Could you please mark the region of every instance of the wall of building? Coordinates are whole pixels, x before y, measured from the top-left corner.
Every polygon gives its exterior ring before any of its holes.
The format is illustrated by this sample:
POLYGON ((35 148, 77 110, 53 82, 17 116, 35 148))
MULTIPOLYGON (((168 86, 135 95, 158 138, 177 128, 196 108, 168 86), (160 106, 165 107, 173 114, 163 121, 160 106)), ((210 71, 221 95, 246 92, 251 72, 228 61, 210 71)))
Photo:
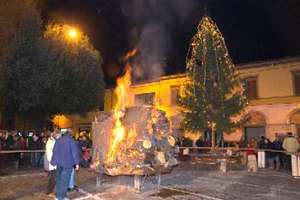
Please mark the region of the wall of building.
MULTIPOLYGON (((300 100, 298 103, 280 104, 259 105, 253 106, 248 106, 245 110, 241 117, 245 117, 246 115, 250 115, 255 112, 260 113, 264 117, 265 123, 257 123, 245 125, 242 129, 239 129, 234 132, 230 134, 225 134, 225 140, 230 141, 238 141, 244 138, 245 131, 245 127, 259 127, 263 126, 265 129, 265 133, 264 135, 272 141, 275 139, 276 133, 280 134, 284 134, 288 132, 296 133, 297 132, 296 128, 296 124, 291 124, 290 121, 291 114, 300 109, 300 100)), ((249 134, 248 137, 252 137, 249 134)))
MULTIPOLYGON (((265 135, 271 139, 273 139, 276 132, 291 131, 295 131, 293 127, 289 124, 288 119, 289 114, 295 110, 300 108, 300 96, 294 96, 293 81, 292 71, 300 70, 300 60, 298 59, 284 60, 273 62, 258 63, 248 64, 244 66, 238 66, 239 71, 241 78, 253 77, 257 77, 257 83, 258 99, 250 101, 248 106, 243 114, 238 117, 242 117, 252 112, 259 112, 266 118, 265 131, 265 135)), ((181 113, 176 105, 171 105, 171 90, 172 86, 180 86, 181 90, 184 90, 183 86, 186 80, 185 74, 178 74, 180 75, 166 76, 154 81, 137 84, 131 86, 128 98, 129 100, 129 106, 133 106, 136 104, 134 95, 155 92, 155 104, 162 110, 166 111, 168 117, 173 117, 181 113)), ((105 93, 104 111, 111 111, 116 100, 116 96, 114 94, 112 89, 108 89, 105 93)), ((74 127, 80 127, 80 124, 87 124, 91 122, 96 114, 90 112, 89 117, 83 118, 70 116, 74 127)), ((229 135, 225 135, 226 140, 237 141, 244 138, 244 127, 229 135)), ((251 125, 255 127, 255 124, 251 125)))
MULTIPOLYGON (((148 93, 155 93, 155 97, 154 99, 155 105, 159 106, 159 108, 166 111, 168 115, 168 116, 172 116, 178 113, 178 109, 176 105, 171 105, 171 87, 176 86, 182 87, 183 86, 186 79, 184 74, 174 76, 162 77, 158 80, 157 81, 141 83, 133 85, 131 87, 129 91, 128 97, 129 105, 127 106, 132 106, 136 105, 135 99, 135 95, 143 94, 148 93)), ((114 102, 116 102, 116 97, 112 90, 110 89, 111 90, 106 90, 105 95, 106 93, 105 98, 104 111, 111 111, 113 108, 114 102)))
POLYGON ((292 71, 300 70, 300 62, 295 63, 289 63, 274 65, 269 65, 261 67, 246 69, 241 69, 240 74, 242 78, 251 77, 257 77, 258 93, 259 98, 268 98, 281 97, 294 96, 292 71))

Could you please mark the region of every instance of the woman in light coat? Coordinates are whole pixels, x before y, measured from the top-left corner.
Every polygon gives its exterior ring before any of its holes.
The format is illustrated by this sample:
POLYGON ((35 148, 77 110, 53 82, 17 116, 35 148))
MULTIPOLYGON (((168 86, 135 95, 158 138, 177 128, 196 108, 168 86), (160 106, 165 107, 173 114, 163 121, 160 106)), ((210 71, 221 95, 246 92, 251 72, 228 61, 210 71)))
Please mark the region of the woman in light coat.
POLYGON ((56 166, 51 165, 50 161, 51 161, 53 153, 53 150, 56 139, 60 138, 60 134, 58 130, 56 128, 53 133, 52 131, 46 143, 45 155, 44 160, 44 167, 47 172, 48 170, 48 177, 47 192, 45 193, 49 194, 53 193, 56 181, 55 179, 56 173, 56 166))

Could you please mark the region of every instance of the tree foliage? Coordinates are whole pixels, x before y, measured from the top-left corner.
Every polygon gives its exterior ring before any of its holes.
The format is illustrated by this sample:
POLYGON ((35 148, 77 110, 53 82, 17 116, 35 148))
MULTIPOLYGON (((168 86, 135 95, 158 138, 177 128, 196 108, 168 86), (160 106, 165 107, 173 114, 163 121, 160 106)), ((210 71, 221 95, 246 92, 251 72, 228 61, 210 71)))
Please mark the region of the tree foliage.
POLYGON ((104 85, 102 67, 101 69, 102 60, 99 52, 94 49, 89 42, 87 36, 86 36, 78 30, 78 38, 70 39, 67 35, 70 27, 66 25, 56 24, 52 24, 47 26, 45 33, 45 39, 49 49, 47 52, 52 59, 49 63, 54 70, 55 80, 54 86, 52 92, 55 96, 52 103, 56 107, 57 112, 69 114, 76 113, 85 113, 99 107, 103 101, 104 91, 104 85))
MULTIPOLYGON (((0 80, 2 115, 16 116, 20 116, 38 126, 42 125, 56 114, 67 113, 65 114, 84 113, 96 109, 100 106, 103 100, 104 85, 102 69, 101 67, 102 61, 100 54, 92 46, 89 42, 87 37, 82 32, 76 41, 71 41, 66 38, 66 32, 69 27, 64 25, 48 25, 46 28, 42 27, 41 19, 33 4, 28 4, 30 9, 21 15, 16 20, 18 25, 14 28, 12 44, 11 47, 2 60, 0 64, 1 75, 0 80)), ((22 9, 18 12, 24 12, 22 9)))
POLYGON ((7 1, 0 1, 0 45, 1 43, 0 50, 0 62, 8 55, 9 51, 12 47, 16 38, 16 32, 21 29, 24 25, 25 21, 36 20, 36 25, 39 26, 40 21, 38 12, 35 9, 33 0, 11 0, 7 1))
POLYGON ((192 132, 203 131, 210 129, 214 126, 216 132, 220 139, 224 132, 229 132, 239 124, 238 122, 233 120, 233 117, 240 113, 243 109, 245 105, 245 99, 238 74, 230 58, 222 35, 214 22, 209 17, 204 16, 198 27, 198 31, 192 39, 186 65, 187 65, 187 76, 188 80, 185 86, 185 94, 179 99, 179 104, 183 109, 184 120, 181 122, 184 129, 192 132))
MULTIPOLYGON (((1 52, 3 52, 1 59, 0 68, 1 71, 0 76, 1 112, 3 118, 14 118, 18 112, 22 112, 27 105, 35 103, 30 100, 35 98, 30 96, 37 93, 28 91, 26 87, 29 85, 38 86, 32 83, 31 76, 32 78, 32 72, 38 64, 35 60, 39 60, 34 55, 38 54, 42 37, 41 26, 41 20, 37 11, 35 10, 33 2, 30 0, 20 1, 22 0, 14 0, 2 2, 0 7, 2 20, 3 25, 1 29, 1 40, 5 46, 1 46, 1 52), (26 98, 26 102, 22 101, 26 98)), ((32 88, 32 90, 36 90, 36 88, 32 88)))

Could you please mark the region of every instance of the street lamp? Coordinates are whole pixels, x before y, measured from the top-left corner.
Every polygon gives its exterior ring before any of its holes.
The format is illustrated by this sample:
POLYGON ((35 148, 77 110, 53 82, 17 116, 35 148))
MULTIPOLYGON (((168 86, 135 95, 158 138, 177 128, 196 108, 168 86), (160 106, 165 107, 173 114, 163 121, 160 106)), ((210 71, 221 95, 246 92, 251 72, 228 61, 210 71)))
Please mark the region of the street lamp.
POLYGON ((70 42, 76 42, 81 38, 81 34, 82 34, 80 30, 76 27, 67 25, 64 25, 63 30, 64 36, 65 34, 65 39, 70 42))
POLYGON ((71 28, 69 29, 67 35, 68 33, 69 38, 74 39, 76 39, 78 36, 78 32, 75 28, 71 28))

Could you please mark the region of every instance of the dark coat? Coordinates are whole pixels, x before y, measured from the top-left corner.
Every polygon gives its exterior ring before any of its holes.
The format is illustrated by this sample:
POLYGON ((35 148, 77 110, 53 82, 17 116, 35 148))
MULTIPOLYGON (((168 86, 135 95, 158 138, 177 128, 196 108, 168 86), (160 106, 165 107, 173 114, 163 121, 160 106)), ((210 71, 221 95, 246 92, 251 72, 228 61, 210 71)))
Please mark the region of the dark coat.
POLYGON ((73 167, 74 165, 78 165, 80 161, 79 148, 77 142, 68 134, 66 134, 57 140, 54 146, 52 160, 51 159, 51 164, 55 166, 66 167, 73 167))
POLYGON ((35 141, 32 141, 31 145, 31 149, 34 150, 42 150, 43 148, 42 140, 43 139, 39 138, 35 141))

